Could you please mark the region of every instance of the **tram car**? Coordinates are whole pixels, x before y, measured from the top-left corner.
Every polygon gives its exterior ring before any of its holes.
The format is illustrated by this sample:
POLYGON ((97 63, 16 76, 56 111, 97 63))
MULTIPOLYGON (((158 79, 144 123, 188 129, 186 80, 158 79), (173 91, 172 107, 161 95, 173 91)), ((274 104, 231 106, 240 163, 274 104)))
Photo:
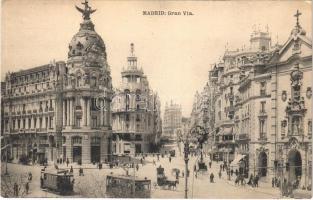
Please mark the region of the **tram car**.
POLYGON ((71 194, 73 193, 73 189, 74 181, 73 175, 68 173, 68 170, 60 170, 56 171, 41 171, 40 184, 41 188, 44 190, 46 190, 57 193, 61 195, 66 195, 71 194))
POLYGON ((151 196, 151 180, 149 180, 145 178, 144 179, 137 177, 132 176, 112 175, 107 175, 106 178, 106 194, 107 194, 109 198, 150 198, 151 196))

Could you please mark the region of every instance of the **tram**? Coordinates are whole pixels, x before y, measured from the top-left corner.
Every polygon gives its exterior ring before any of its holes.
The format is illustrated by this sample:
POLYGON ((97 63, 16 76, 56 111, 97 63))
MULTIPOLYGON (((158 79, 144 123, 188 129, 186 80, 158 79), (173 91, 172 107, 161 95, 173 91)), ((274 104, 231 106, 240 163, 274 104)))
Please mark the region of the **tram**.
POLYGON ((142 179, 137 177, 130 176, 114 175, 107 175, 106 178, 106 194, 107 194, 109 198, 150 198, 151 194, 151 180, 146 179, 146 178, 142 179))
POLYGON ((40 183, 41 188, 53 192, 59 193, 60 195, 64 195, 73 193, 73 189, 74 181, 73 175, 68 173, 68 170, 59 170, 57 171, 43 171, 41 172, 40 183))

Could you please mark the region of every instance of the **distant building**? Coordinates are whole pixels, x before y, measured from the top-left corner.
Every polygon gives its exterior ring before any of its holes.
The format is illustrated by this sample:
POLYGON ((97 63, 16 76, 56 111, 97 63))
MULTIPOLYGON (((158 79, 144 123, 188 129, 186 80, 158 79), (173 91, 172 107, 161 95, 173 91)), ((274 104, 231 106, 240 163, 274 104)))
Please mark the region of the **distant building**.
POLYGON ((181 128, 182 115, 182 111, 181 106, 182 105, 176 104, 171 101, 171 102, 168 106, 168 103, 166 103, 163 120, 162 125, 163 129, 162 133, 162 137, 171 137, 171 138, 175 137, 174 133, 175 129, 180 128, 181 128))
POLYGON ((124 154, 145 153, 153 151, 155 146, 158 142, 160 137, 161 131, 160 102, 158 95, 151 90, 146 75, 144 75, 143 70, 137 67, 137 58, 134 54, 134 46, 132 43, 130 55, 127 59, 128 64, 126 69, 123 69, 122 73, 122 83, 120 87, 116 89, 112 103, 113 137, 113 154, 124 154))

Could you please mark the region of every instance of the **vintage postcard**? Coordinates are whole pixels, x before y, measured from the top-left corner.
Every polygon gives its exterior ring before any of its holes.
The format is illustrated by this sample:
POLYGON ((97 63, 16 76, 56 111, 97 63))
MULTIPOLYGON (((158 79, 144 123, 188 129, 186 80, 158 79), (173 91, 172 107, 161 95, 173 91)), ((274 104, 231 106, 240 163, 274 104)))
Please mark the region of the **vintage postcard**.
POLYGON ((59 0, 2 0, 1 12, 1 196, 6 198, 89 198, 234 199, 312 198, 312 1, 153 1, 59 0))

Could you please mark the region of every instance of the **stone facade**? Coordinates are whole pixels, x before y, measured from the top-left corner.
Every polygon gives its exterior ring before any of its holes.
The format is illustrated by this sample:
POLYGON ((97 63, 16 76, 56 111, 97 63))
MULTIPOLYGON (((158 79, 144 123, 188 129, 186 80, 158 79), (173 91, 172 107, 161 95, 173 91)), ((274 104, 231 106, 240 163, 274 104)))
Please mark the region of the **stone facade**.
POLYGON ((106 55, 104 42, 99 35, 95 32, 93 24, 90 19, 90 11, 94 11, 85 3, 85 9, 76 8, 83 13, 84 18, 78 33, 74 35, 69 45, 68 59, 66 63, 62 61, 12 73, 7 73, 5 81, 5 90, 2 91, 2 98, 3 110, 2 121, 4 125, 3 130, 4 135, 11 147, 10 158, 17 160, 24 154, 34 161, 41 162, 46 159, 49 161, 55 161, 59 158, 67 159, 71 162, 79 162, 86 163, 107 161, 109 152, 111 128, 110 124, 111 118, 110 104, 112 93, 112 88, 110 70, 106 60, 106 55))
POLYGON ((146 75, 144 75, 143 70, 137 67, 137 58, 134 54, 134 44, 131 44, 131 54, 127 59, 128 64, 126 69, 123 69, 122 73, 122 84, 115 92, 112 103, 113 137, 113 153, 118 155, 125 154, 146 153, 155 151, 155 145, 158 143, 161 133, 160 101, 158 95, 151 90, 146 75))
POLYGON ((210 100, 215 106, 215 110, 209 110, 210 116, 214 116, 214 123, 210 123, 211 129, 216 131, 209 136, 214 143, 211 153, 218 159, 230 162, 232 167, 238 167, 241 173, 257 174, 262 177, 270 177, 274 176, 284 178, 293 182, 300 180, 300 187, 306 187, 311 186, 312 154, 312 145, 311 141, 312 131, 312 90, 311 86, 312 74, 312 43, 298 22, 292 30, 290 36, 284 45, 271 45, 271 39, 268 31, 254 31, 251 35, 249 48, 233 51, 226 50, 223 61, 215 65, 210 72, 209 81, 211 95, 210 100))
POLYGON ((176 104, 171 101, 171 102, 168 106, 168 103, 166 103, 163 120, 163 124, 162 129, 163 127, 162 136, 163 137, 167 137, 174 138, 175 136, 175 129, 180 128, 181 128, 182 118, 182 112, 181 105, 176 104))

